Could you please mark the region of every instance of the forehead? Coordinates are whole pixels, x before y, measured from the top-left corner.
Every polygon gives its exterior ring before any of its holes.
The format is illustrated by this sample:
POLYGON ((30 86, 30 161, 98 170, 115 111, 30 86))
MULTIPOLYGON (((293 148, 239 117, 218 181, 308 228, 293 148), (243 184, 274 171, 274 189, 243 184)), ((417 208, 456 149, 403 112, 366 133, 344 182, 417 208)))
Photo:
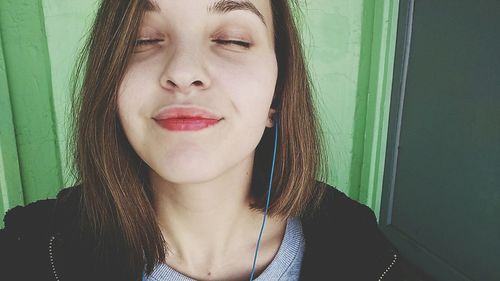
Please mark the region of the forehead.
POLYGON ((164 13, 185 12, 194 11, 199 12, 204 10, 208 14, 223 14, 235 11, 245 11, 253 14, 261 20, 263 24, 267 26, 272 23, 272 14, 270 0, 147 0, 146 13, 164 13))

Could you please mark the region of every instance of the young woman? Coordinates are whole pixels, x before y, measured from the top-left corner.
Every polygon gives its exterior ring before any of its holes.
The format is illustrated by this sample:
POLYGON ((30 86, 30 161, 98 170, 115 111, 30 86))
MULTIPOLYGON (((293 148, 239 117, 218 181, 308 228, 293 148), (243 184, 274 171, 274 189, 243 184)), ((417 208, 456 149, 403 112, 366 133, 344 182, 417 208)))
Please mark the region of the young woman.
POLYGON ((342 193, 316 180, 323 179, 325 165, 317 118, 313 105, 309 81, 295 24, 288 0, 137 0, 123 1, 103 0, 100 7, 77 73, 83 74, 75 95, 74 156, 78 185, 64 190, 54 200, 46 200, 11 210, 6 217, 6 227, 0 235, 2 277, 19 280, 398 280, 397 252, 378 230, 375 217, 369 208, 349 199, 342 193))

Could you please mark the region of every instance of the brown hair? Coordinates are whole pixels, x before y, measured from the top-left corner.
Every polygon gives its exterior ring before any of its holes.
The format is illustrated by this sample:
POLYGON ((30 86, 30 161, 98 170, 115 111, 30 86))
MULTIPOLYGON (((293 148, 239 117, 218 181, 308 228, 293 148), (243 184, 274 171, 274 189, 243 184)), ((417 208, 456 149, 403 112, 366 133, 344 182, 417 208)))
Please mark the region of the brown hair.
MULTIPOLYGON (((99 8, 89 38, 83 49, 74 74, 73 103, 74 120, 71 141, 74 160, 74 175, 82 187, 81 204, 81 227, 97 240, 99 257, 105 264, 108 257, 124 257, 123 264, 132 278, 138 278, 144 269, 150 274, 155 264, 165 261, 166 245, 157 223, 152 204, 152 196, 147 175, 147 166, 134 151, 121 128, 117 112, 117 92, 133 50, 138 28, 144 11, 151 8, 147 0, 114 1, 103 0, 99 8)), ((324 188, 314 180, 326 176, 324 154, 318 122, 312 99, 312 91, 298 32, 287 0, 271 0, 275 37, 275 48, 278 64, 278 76, 273 106, 279 110, 278 116, 280 127, 272 196, 269 214, 286 217, 303 215, 315 209, 321 200, 324 188)), ((256 150, 252 186, 252 191, 257 200, 254 208, 263 209, 274 143, 272 130, 267 128, 256 150)))

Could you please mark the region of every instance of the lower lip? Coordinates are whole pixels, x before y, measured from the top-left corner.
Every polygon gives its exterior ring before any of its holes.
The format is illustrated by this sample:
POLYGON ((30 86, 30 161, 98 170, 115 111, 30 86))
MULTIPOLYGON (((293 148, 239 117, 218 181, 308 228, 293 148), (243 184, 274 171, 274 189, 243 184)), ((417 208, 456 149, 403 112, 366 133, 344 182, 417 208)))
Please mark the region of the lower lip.
POLYGON ((162 127, 170 131, 198 131, 214 125, 220 121, 216 119, 194 118, 186 118, 184 119, 172 119, 156 120, 157 123, 162 127))

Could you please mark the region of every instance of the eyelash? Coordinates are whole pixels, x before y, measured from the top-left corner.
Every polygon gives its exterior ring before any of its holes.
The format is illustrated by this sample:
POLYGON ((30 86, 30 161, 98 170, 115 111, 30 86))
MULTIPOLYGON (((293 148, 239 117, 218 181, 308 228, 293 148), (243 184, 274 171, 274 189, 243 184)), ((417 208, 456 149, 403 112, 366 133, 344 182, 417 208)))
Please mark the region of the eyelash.
MULTIPOLYGON (((243 41, 235 40, 234 40, 213 39, 212 42, 223 45, 234 45, 242 47, 248 49, 251 47, 251 43, 243 41)), ((137 39, 135 45, 138 46, 152 45, 162 41, 161 39, 137 39)))
POLYGON ((236 45, 248 49, 251 47, 251 43, 243 41, 235 40, 228 40, 218 39, 214 39, 211 41, 222 45, 236 45))
POLYGON ((160 39, 137 39, 135 44, 136 46, 151 45, 163 41, 160 39))

